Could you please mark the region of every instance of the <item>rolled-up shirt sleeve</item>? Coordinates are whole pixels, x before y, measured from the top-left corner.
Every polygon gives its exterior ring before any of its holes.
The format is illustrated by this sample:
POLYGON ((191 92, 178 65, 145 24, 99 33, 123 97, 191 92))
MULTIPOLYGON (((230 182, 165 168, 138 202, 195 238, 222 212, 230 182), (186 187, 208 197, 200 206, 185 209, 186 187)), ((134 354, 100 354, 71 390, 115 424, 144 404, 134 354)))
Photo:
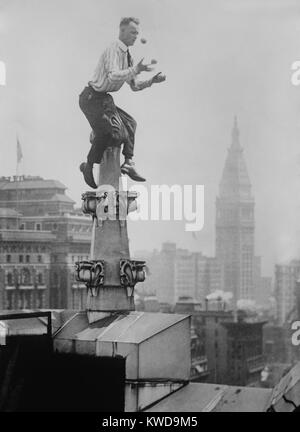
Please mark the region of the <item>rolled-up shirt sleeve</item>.
POLYGON ((135 79, 131 79, 133 80, 127 81, 133 91, 139 91, 151 86, 152 84, 152 83, 151 79, 143 81, 139 81, 135 79))

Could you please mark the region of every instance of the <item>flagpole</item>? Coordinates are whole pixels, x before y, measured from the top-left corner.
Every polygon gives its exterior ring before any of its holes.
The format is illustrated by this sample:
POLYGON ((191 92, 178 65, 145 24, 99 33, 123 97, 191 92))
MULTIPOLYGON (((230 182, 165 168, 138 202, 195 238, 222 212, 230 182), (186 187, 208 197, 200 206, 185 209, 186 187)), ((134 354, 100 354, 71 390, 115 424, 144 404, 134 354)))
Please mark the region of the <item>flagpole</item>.
POLYGON ((18 146, 18 135, 17 138, 17 149, 16 171, 16 202, 17 220, 17 229, 19 229, 19 205, 18 188, 18 181, 19 169, 18 146))
POLYGON ((17 143, 17 150, 16 154, 17 158, 16 169, 16 202, 17 220, 17 229, 19 229, 19 165, 20 161, 22 158, 22 153, 19 141, 18 134, 16 135, 17 143))

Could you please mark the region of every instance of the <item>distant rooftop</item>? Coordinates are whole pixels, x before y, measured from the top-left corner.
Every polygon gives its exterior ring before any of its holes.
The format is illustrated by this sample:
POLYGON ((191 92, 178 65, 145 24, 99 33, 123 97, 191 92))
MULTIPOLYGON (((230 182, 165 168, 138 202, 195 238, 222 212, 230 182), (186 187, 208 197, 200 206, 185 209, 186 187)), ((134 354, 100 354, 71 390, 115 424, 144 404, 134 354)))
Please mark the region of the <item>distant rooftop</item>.
POLYGON ((18 188, 19 190, 30 189, 47 189, 52 188, 65 190, 66 186, 61 183, 60 181, 48 179, 44 179, 38 176, 15 176, 11 178, 9 177, 0 177, 0 190, 14 190, 18 188))

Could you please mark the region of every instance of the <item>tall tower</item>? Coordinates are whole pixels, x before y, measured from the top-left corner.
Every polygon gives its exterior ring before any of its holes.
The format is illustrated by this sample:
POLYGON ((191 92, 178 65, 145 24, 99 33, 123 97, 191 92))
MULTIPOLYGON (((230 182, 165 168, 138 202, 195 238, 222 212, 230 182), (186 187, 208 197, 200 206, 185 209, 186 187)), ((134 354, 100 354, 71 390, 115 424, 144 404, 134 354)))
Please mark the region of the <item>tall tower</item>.
POLYGON ((254 293, 254 230, 255 226, 254 219, 254 199, 251 193, 251 185, 247 169, 239 139, 239 130, 235 116, 232 134, 232 142, 228 152, 219 188, 219 195, 216 200, 216 257, 221 265, 223 288, 226 291, 232 291, 235 302, 240 299, 253 299, 254 293))

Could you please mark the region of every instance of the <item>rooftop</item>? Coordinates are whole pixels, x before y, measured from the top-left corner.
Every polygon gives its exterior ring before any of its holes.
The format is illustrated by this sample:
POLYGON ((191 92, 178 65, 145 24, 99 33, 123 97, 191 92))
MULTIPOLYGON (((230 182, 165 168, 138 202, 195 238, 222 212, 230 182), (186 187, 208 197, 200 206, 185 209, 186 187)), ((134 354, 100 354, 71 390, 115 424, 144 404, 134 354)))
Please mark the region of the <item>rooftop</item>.
POLYGON ((77 313, 69 322, 67 326, 63 327, 58 333, 56 338, 63 339, 90 340, 121 342, 137 344, 141 343, 154 335, 175 324, 187 318, 187 315, 156 313, 154 321, 152 313, 134 311, 130 313, 121 313, 95 323, 89 325, 86 312, 77 313))
POLYGON ((66 186, 61 183, 60 181, 48 179, 44 179, 40 177, 25 176, 21 176, 17 178, 15 177, 12 179, 1 182, 1 190, 14 190, 19 189, 17 190, 34 189, 60 189, 65 190, 66 186))
POLYGON ((272 393, 272 389, 266 389, 246 387, 240 387, 201 383, 190 383, 154 405, 146 411, 152 412, 264 412, 268 408, 272 393))

